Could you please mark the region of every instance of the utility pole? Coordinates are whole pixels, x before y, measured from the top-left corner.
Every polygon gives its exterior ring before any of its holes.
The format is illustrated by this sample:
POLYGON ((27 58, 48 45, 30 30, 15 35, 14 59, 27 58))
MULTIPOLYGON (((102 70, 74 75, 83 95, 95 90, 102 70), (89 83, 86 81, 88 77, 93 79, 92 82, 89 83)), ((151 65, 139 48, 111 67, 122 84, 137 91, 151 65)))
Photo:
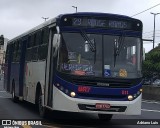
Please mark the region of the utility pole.
POLYGON ((154 50, 155 38, 155 21, 156 15, 160 14, 160 13, 152 13, 152 12, 150 13, 154 15, 154 24, 153 37, 153 48, 154 50))
POLYGON ((76 9, 76 14, 77 12, 77 7, 75 6, 71 6, 76 9))
POLYGON ((44 19, 45 21, 50 18, 48 17, 46 18, 44 17, 41 18, 44 19))

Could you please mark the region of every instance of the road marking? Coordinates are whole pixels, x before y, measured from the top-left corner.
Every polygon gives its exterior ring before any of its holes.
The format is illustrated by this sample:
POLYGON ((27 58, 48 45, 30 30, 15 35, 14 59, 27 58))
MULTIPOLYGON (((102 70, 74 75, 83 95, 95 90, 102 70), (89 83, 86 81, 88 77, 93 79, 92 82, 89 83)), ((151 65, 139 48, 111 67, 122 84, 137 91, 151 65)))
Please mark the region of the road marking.
POLYGON ((1 92, 7 92, 5 91, 0 91, 1 92))
POLYGON ((141 109, 142 111, 155 112, 160 112, 159 110, 153 110, 145 109, 141 109))
POLYGON ((11 95, 10 97, 8 96, 9 97, 5 96, 7 97, 3 96, 0 96, 0 98, 11 98, 11 95))
POLYGON ((156 104, 160 104, 160 102, 156 101, 148 100, 143 100, 141 101, 145 103, 156 104))

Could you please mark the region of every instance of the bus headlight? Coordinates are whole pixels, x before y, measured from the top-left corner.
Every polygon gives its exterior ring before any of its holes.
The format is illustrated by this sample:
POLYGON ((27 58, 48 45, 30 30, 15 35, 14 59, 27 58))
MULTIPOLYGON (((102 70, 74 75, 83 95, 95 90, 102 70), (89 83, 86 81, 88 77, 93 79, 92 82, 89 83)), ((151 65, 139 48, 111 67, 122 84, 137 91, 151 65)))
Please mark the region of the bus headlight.
POLYGON ((131 100, 129 101, 133 100, 133 96, 131 95, 129 95, 128 98, 128 100, 131 100))
POLYGON ((70 93, 71 97, 75 97, 76 95, 76 93, 74 92, 72 92, 70 93))

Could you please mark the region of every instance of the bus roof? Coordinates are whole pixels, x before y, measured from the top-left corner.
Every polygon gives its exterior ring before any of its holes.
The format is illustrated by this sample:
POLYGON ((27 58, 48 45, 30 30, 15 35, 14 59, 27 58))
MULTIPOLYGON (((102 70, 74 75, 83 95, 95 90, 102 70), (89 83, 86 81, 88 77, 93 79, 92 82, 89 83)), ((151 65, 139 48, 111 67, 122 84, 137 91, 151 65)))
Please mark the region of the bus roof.
POLYGON ((123 19, 138 20, 133 18, 132 18, 128 16, 116 14, 107 13, 93 12, 76 12, 78 13, 63 14, 61 14, 56 17, 44 22, 44 23, 41 24, 33 28, 26 32, 25 32, 22 34, 8 41, 8 43, 9 43, 20 38, 24 37, 29 34, 34 32, 45 27, 55 23, 57 22, 57 19, 60 19, 65 16, 89 16, 93 17, 91 16, 102 17, 107 17, 105 16, 112 18, 112 17, 117 18, 123 19))

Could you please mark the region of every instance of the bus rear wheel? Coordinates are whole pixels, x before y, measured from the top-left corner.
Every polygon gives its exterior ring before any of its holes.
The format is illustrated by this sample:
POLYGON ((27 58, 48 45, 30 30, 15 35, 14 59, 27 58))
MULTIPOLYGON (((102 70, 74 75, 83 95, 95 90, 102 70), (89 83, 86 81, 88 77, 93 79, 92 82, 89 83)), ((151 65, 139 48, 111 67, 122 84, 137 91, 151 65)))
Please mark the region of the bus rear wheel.
POLYGON ((13 81, 12 86, 12 98, 13 102, 17 103, 18 101, 18 97, 15 96, 15 85, 13 81))
POLYGON ((98 114, 99 119, 103 121, 110 121, 111 120, 113 115, 111 114, 98 114))
POLYGON ((46 109, 43 105, 42 102, 43 104, 42 99, 43 101, 42 97, 42 93, 41 90, 40 90, 38 98, 38 108, 40 116, 44 118, 45 116, 46 118, 46 109))

